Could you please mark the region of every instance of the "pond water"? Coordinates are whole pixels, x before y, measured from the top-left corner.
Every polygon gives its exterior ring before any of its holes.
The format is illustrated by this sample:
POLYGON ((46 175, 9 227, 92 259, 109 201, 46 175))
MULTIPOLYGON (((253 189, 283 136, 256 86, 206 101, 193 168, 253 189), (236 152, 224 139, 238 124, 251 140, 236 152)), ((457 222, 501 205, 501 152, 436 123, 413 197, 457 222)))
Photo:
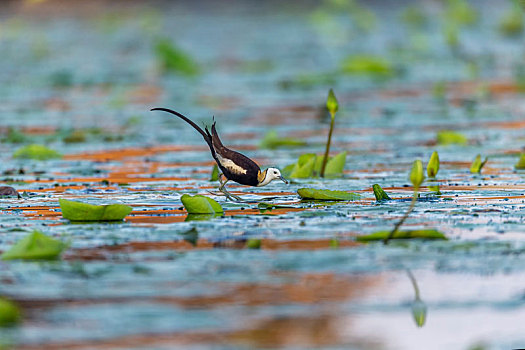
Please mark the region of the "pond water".
MULTIPOLYGON (((0 23, 1 166, 2 183, 17 188, 23 199, 1 199, 0 248, 3 252, 35 229, 71 244, 60 260, 44 262, 8 261, 0 262, 0 294, 19 304, 24 316, 19 326, 0 329, 0 343, 18 349, 193 349, 218 348, 449 349, 505 349, 525 347, 525 335, 521 321, 525 320, 525 172, 513 169, 525 144, 525 104, 518 79, 523 57, 523 35, 506 38, 497 27, 513 3, 478 1, 466 7, 478 16, 472 25, 455 20, 442 2, 370 2, 365 7, 354 2, 290 3, 271 2, 193 3, 63 4, 53 1, 27 1, 7 4, 0 23), (283 206, 265 212, 253 203, 236 203, 208 194, 219 184, 210 180, 213 161, 200 135, 179 119, 160 112, 148 112, 151 107, 169 107, 190 116, 200 125, 216 120, 223 143, 255 159, 260 165, 283 168, 305 153, 323 153, 330 121, 324 107, 329 87, 335 90, 339 103, 331 153, 349 152, 343 177, 334 179, 294 179, 289 186, 277 181, 259 188, 229 184, 230 191, 252 201, 270 200, 283 206), (356 243, 357 236, 391 228, 406 212, 413 192, 407 175, 415 158, 426 163, 434 150, 439 152, 441 166, 436 180, 424 182, 416 208, 402 227, 409 229, 436 229, 447 235, 448 241, 392 241, 389 245, 356 243), (76 224, 62 218, 58 200, 64 198, 98 204, 125 203, 134 210, 123 222, 76 224), (163 70, 154 46, 165 38, 198 62, 198 74, 163 70), (225 210, 225 215, 196 221, 182 208, 181 195, 200 193, 217 199, 225 210), (360 193, 363 199, 350 202, 301 202, 296 190, 303 187, 325 188, 360 193), (14 158, 14 151, 31 143, 43 144, 63 154, 62 158, 43 161, 14 158), (306 140, 306 146, 265 150, 260 141, 273 129, 281 136, 306 140), (441 130, 453 130, 467 137, 465 143, 444 145, 436 140, 441 130), (477 154, 490 158, 480 174, 470 174, 470 164, 477 154), (372 189, 377 182, 395 200, 377 204, 372 189), (424 325, 413 319, 413 307, 426 307, 424 325), (260 249, 247 249, 249 240, 261 240, 260 249), (441 196, 428 186, 439 184, 441 196), (457 45, 451 26, 458 26, 457 45)), ((448 1, 449 7, 462 6, 463 1, 448 1)))

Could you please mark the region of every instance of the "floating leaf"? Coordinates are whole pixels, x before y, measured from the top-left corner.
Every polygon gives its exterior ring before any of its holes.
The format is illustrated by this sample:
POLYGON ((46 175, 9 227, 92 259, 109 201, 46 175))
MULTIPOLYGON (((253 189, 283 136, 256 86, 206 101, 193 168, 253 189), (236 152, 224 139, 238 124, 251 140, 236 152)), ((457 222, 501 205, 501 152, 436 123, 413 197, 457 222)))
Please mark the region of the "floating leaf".
POLYGON ((440 145, 448 145, 453 144, 466 145, 468 141, 468 139, 462 134, 454 131, 446 130, 442 130, 444 131, 439 131, 437 135, 437 143, 440 145))
POLYGON ((294 169, 296 165, 296 163, 295 163, 285 166, 281 171, 282 175, 285 177, 290 177, 290 176, 294 169))
POLYGON ((447 6, 446 10, 445 17, 449 22, 454 23, 458 25, 472 25, 476 22, 478 18, 478 14, 476 10, 465 0, 447 0, 447 6))
POLYGON ((304 89, 311 88, 318 85, 334 85, 337 81, 337 73, 328 72, 328 73, 308 73, 299 74, 292 78, 281 80, 278 85, 283 89, 287 90, 293 88, 300 88, 304 89))
POLYGON ((9 300, 2 297, 0 300, 0 327, 7 327, 12 326, 20 322, 21 318, 21 314, 20 310, 14 303, 9 300))
POLYGON ((345 58, 341 64, 341 68, 344 73, 353 74, 361 74, 366 75, 387 77, 394 74, 394 69, 391 63, 387 60, 383 58, 369 55, 355 55, 345 58))
POLYGON ((290 175, 291 178, 308 178, 313 175, 314 167, 316 159, 316 154, 304 154, 299 157, 298 161, 295 165, 290 175))
POLYGON ((19 149, 13 154, 13 158, 29 159, 40 160, 46 160, 60 158, 63 156, 59 153, 42 145, 36 144, 32 144, 19 149))
POLYGON ((246 248, 251 249, 260 249, 262 244, 262 243, 261 239, 248 239, 246 243, 246 248))
POLYGON ((67 135, 62 140, 66 143, 79 143, 86 142, 87 138, 86 131, 82 130, 71 130, 73 131, 69 131, 67 135))
POLYGON ((508 9, 502 18, 499 24, 499 29, 502 34, 509 37, 513 37, 518 36, 523 32, 524 26, 523 11, 519 5, 518 1, 514 1, 514 6, 508 9))
POLYGON ((36 230, 19 241, 7 251, 0 256, 4 260, 22 259, 29 260, 52 260, 58 258, 61 253, 67 246, 67 244, 47 236, 36 230))
POLYGON ((310 188, 300 188, 297 192, 302 199, 322 200, 335 201, 351 201, 360 199, 361 195, 355 193, 351 193, 343 191, 331 190, 316 189, 310 188))
POLYGON ((419 187, 423 182, 425 178, 424 175, 423 168, 421 160, 416 160, 415 162, 414 160, 409 176, 409 178, 415 189, 418 189, 419 187))
POLYGON ((273 130, 266 133, 266 134, 262 140, 260 146, 261 148, 270 149, 282 148, 291 147, 298 147, 305 146, 307 143, 303 140, 295 138, 283 137, 279 137, 276 131, 273 130))
POLYGON ((200 69, 195 60, 185 52, 178 48, 168 39, 160 39, 155 46, 155 53, 160 64, 161 64, 162 68, 168 71, 180 73, 189 76, 193 76, 199 74, 200 69))
POLYGON ((344 151, 329 159, 326 166, 325 171, 325 176, 338 176, 342 175, 346 161, 347 152, 345 151, 344 151))
POLYGON ((479 174, 484 166, 488 160, 486 157, 484 161, 481 160, 481 156, 482 155, 478 154, 472 163, 470 168, 470 172, 474 174, 479 174))
POLYGON ((516 164, 514 168, 520 170, 525 169, 525 153, 522 153, 520 156, 520 158, 516 164))
POLYGON ((439 170, 440 165, 439 156, 437 152, 438 151, 434 151, 431 156, 427 165, 427 173, 428 177, 432 178, 436 177, 439 170))
POLYGON ((3 142, 14 143, 23 143, 27 141, 28 137, 22 132, 12 127, 8 127, 8 130, 6 138, 2 139, 3 142))
POLYGON ((338 110, 339 107, 337 99, 333 91, 333 89, 330 89, 329 92, 326 103, 326 106, 332 117, 333 118, 338 110))
MULTIPOLYGON (((436 230, 432 229, 425 229, 421 230, 397 230, 394 234, 390 239, 428 239, 447 240, 446 236, 442 233, 436 230)), ((358 236, 357 235, 356 240, 361 242, 378 241, 382 241, 386 239, 389 235, 391 231, 378 231, 371 234, 358 236)))
POLYGON ((133 209, 129 206, 121 204, 100 205, 96 205, 63 199, 59 199, 59 203, 61 208, 63 217, 71 221, 119 221, 124 219, 133 209))
POLYGON ((223 213, 223 209, 220 204, 211 198, 205 196, 199 195, 191 196, 185 193, 181 198, 182 203, 189 214, 208 214, 223 213))
POLYGON ((219 177, 219 173, 217 164, 213 164, 215 165, 213 166, 210 178, 210 181, 218 181, 219 177))
POLYGON ((425 303, 420 299, 416 298, 412 304, 412 314, 417 327, 423 327, 425 323, 426 319, 427 311, 427 307, 425 303))
POLYGON ((0 186, 0 196, 16 196, 17 198, 21 198, 21 196, 13 187, 7 186, 0 186))
POLYGON ((388 195, 381 187, 379 184, 375 184, 372 186, 376 201, 380 202, 388 200, 392 200, 391 199, 388 195))

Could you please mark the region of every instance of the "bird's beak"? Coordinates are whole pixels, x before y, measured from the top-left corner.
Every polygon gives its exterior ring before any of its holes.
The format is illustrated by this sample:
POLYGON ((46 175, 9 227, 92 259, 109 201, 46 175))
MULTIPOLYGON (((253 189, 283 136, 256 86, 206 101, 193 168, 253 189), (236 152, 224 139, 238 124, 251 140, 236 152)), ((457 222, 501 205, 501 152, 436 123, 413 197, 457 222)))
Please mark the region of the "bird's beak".
POLYGON ((283 176, 279 176, 279 179, 283 181, 284 183, 289 184, 289 183, 283 176))

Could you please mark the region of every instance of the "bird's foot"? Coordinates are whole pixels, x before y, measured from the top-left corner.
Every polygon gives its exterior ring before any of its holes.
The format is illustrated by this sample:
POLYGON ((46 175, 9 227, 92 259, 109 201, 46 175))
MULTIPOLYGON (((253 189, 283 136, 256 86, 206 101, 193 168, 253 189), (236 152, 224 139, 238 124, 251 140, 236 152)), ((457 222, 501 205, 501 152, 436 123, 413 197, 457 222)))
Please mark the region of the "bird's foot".
POLYGON ((242 198, 229 192, 225 190, 220 190, 220 192, 207 191, 209 193, 216 196, 223 196, 230 200, 234 202, 245 202, 242 198))

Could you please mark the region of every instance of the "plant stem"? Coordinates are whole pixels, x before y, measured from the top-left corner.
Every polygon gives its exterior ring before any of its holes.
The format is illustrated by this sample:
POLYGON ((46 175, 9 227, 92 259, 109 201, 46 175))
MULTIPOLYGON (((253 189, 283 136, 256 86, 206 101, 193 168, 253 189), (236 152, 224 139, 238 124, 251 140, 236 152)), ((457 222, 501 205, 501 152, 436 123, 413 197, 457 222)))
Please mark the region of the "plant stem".
POLYGON ((415 278, 409 269, 406 270, 406 271, 411 282, 413 286, 415 294, 415 298, 416 300, 420 300, 420 293, 419 288, 417 284, 417 282, 415 278))
POLYGON ((418 189, 420 188, 414 188, 414 191, 411 203, 408 210, 398 223, 394 226, 394 228, 384 240, 383 242, 385 245, 389 243, 388 242, 395 234, 399 228, 404 222, 408 217, 413 210, 415 206, 417 200, 418 194, 418 189))
POLYGON ((320 177, 324 177, 325 170, 328 159, 331 141, 335 118, 335 113, 331 113, 331 121, 329 133, 324 156, 320 174, 320 177))

